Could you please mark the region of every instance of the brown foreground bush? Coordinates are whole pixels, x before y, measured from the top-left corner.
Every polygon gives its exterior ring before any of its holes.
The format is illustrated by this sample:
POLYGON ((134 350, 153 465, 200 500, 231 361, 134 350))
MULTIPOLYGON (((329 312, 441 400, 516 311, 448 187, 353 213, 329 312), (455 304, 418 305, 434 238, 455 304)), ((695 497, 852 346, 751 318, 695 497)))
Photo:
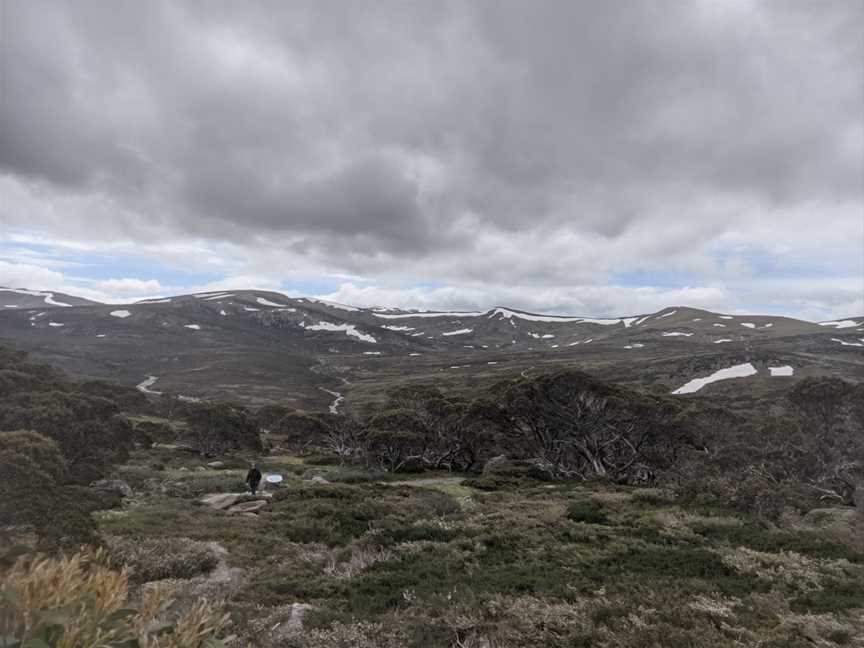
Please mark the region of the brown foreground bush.
POLYGON ((227 617, 205 600, 199 601, 173 624, 162 623, 158 617, 169 601, 171 591, 163 586, 146 589, 135 606, 130 603, 126 571, 116 571, 107 566, 103 552, 85 552, 58 558, 29 555, 18 558, 10 568, 0 571, 3 584, 0 588, 0 639, 7 645, 28 648, 218 648, 224 645, 215 637, 227 623, 227 617))

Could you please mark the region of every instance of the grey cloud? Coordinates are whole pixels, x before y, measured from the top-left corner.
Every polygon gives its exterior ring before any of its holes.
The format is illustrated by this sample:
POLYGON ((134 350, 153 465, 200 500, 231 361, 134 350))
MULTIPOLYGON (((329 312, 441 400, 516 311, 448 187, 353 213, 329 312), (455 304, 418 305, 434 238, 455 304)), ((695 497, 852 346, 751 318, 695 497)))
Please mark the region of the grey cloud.
MULTIPOLYGON (((476 220, 476 233, 572 231, 616 242, 647 217, 673 227, 688 203, 716 195, 767 205, 861 201, 861 79, 863 4, 854 0, 831 2, 526 2, 493 0, 470 2, 175 2, 6 0, 3 32, 5 93, 0 110, 0 171, 48 185, 56 191, 103 196, 124 207, 122 219, 134 237, 137 220, 159 220, 163 232, 253 244, 262 238, 340 262, 350 252, 352 272, 375 268, 392 258, 445 262, 475 247, 458 225, 467 214, 476 220)), ((705 242, 704 233, 723 229, 716 220, 675 239, 682 254, 705 242)), ((544 258, 527 264, 543 272, 544 258)), ((477 263, 465 261, 466 272, 474 273, 477 263)), ((493 260, 481 270, 495 272, 493 260)))

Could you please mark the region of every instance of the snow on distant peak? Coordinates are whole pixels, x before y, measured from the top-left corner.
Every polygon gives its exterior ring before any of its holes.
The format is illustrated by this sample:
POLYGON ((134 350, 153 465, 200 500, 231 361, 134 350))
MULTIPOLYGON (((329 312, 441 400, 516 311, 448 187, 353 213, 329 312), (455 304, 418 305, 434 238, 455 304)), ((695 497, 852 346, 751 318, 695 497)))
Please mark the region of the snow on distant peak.
POLYGON ((71 307, 72 304, 65 303, 54 300, 54 293, 23 289, 2 288, 3 292, 9 292, 26 295, 43 297, 46 304, 62 307, 71 307))
POLYGON ((855 327, 859 325, 856 321, 850 320, 840 320, 836 321, 821 322, 817 324, 820 326, 829 326, 838 329, 851 328, 855 327))
POLYGON ((131 316, 131 312, 127 310, 114 310, 109 313, 111 316, 122 319, 126 318, 131 316))
POLYGON ((352 312, 356 312, 361 309, 352 306, 330 301, 319 299, 314 299, 310 301, 312 301, 334 308, 352 312))
POLYGON ((391 319, 413 318, 418 317, 428 318, 441 317, 475 317, 485 314, 480 312, 421 312, 399 313, 386 313, 374 312, 373 315, 380 318, 391 319))
MULTIPOLYGON (((601 318, 571 317, 565 316, 552 316, 538 315, 518 312, 499 307, 490 311, 488 316, 491 318, 497 315, 507 319, 516 318, 528 321, 558 323, 589 323, 603 325, 615 325, 625 322, 620 318, 611 319, 601 318)), ((635 318, 627 318, 632 321, 635 318)))
POLYGON ((733 316, 725 315, 721 315, 720 314, 719 319, 727 320, 731 320, 735 318, 733 316))
POLYGON ((154 298, 152 299, 146 299, 135 302, 137 304, 141 304, 145 305, 150 304, 154 304, 171 303, 173 298, 154 298))
POLYGON ((257 303, 264 306, 275 307, 287 310, 293 312, 297 309, 290 308, 285 304, 281 304, 273 302, 259 296, 256 300, 257 303))
POLYGON ((232 293, 227 292, 223 291, 217 292, 210 292, 200 293, 193 295, 196 299, 215 299, 225 297, 232 296, 232 293))
POLYGON ((677 310, 673 310, 658 316, 658 320, 660 318, 665 318, 673 315, 677 313, 677 310))
POLYGON ((706 377, 693 379, 681 387, 672 392, 673 395, 687 394, 696 392, 700 390, 705 386, 714 382, 729 379, 747 377, 755 375, 758 373, 754 366, 748 362, 719 370, 706 377))
POLYGON ((316 331, 344 332, 346 335, 358 338, 359 340, 370 343, 377 343, 377 339, 371 335, 363 333, 357 329, 355 325, 351 324, 336 324, 320 320, 317 324, 310 325, 303 323, 299 325, 307 330, 316 331))
POLYGON ((235 296, 234 293, 219 293, 221 294, 216 294, 204 298, 204 301, 219 300, 230 298, 235 296))
POLYGON ((442 335, 445 336, 450 336, 463 335, 467 334, 472 333, 474 329, 470 328, 465 328, 461 329, 448 332, 443 332, 442 335))

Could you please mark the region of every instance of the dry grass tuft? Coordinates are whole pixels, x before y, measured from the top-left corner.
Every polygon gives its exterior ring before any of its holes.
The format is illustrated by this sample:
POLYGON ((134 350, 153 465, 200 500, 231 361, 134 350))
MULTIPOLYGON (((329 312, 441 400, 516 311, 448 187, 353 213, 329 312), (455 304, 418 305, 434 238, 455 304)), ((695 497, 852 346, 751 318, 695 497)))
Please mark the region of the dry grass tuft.
POLYGON ((205 600, 200 601, 174 624, 169 626, 160 622, 159 615, 170 601, 171 591, 165 587, 155 587, 148 590, 137 607, 130 606, 127 572, 110 569, 105 555, 101 550, 84 552, 57 558, 38 556, 22 556, 2 576, 3 584, 0 590, 0 633, 15 645, 47 645, 56 648, 101 648, 125 646, 131 648, 215 648, 221 645, 215 637, 227 623, 227 617, 205 600))

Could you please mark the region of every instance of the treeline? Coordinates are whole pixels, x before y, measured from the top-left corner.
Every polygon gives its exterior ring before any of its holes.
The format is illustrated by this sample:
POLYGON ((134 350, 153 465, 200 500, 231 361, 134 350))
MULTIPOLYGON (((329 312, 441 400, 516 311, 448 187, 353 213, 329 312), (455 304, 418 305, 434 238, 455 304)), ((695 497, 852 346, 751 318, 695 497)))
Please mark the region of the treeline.
MULTIPOLYGON (((430 387, 402 387, 390 391, 384 400, 355 417, 311 416, 288 412, 280 419, 273 407, 266 413, 274 430, 309 449, 310 445, 338 461, 393 472, 448 470, 464 472, 492 472, 506 465, 508 473, 549 480, 603 480, 632 485, 656 485, 673 488, 685 497, 715 502, 774 518, 789 507, 805 511, 817 506, 856 503, 856 489, 864 480, 864 386, 828 378, 802 380, 764 414, 735 412, 707 398, 686 399, 651 396, 604 382, 577 371, 564 371, 535 378, 504 382, 494 386, 483 399, 467 400, 430 387)), ((858 504, 864 506, 864 497, 859 489, 858 504)))

